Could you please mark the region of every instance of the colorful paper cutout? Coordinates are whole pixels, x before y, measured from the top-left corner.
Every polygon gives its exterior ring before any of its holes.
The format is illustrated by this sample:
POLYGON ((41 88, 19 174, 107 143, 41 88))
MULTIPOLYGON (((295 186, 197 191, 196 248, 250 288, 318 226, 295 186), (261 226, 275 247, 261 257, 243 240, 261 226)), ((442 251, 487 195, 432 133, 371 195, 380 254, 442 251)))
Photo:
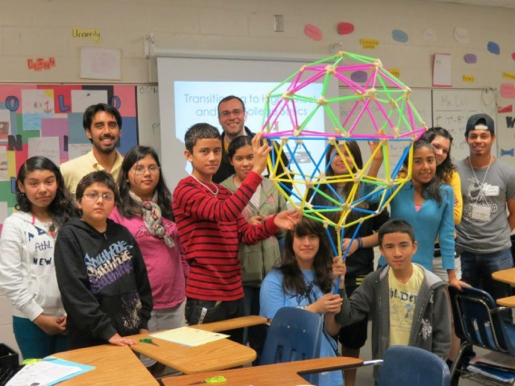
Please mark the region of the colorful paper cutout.
POLYGON ((515 99, 515 85, 508 83, 502 83, 500 87, 500 95, 502 98, 515 99))
POLYGON ((311 24, 307 24, 305 27, 304 31, 305 35, 316 41, 320 41, 322 38, 322 31, 317 27, 311 24))
POLYGON ((404 43, 408 41, 408 37, 407 33, 401 30, 398 30, 396 29, 392 31, 392 39, 398 42, 404 43))
POLYGON ((509 113, 513 112, 513 105, 507 105, 509 106, 502 107, 498 107, 498 113, 509 113))
POLYGON ((515 149, 513 148, 508 150, 502 149, 501 150, 501 157, 505 156, 509 156, 514 157, 515 155, 515 149))
POLYGON ((368 75, 366 71, 356 71, 351 74, 351 80, 355 82, 362 83, 363 83, 367 81, 368 75))
POLYGON ((64 115, 64 118, 43 118, 41 122, 41 137, 57 137, 59 141, 58 145, 59 155, 59 159, 63 161, 67 161, 69 157, 68 150, 68 135, 69 131, 68 126, 68 121, 66 115, 64 115))
POLYGON ((509 79, 511 80, 515 80, 515 74, 513 73, 503 72, 503 78, 509 79))
POLYGON ((337 28, 338 34, 342 35, 351 34, 354 30, 354 25, 351 23, 345 22, 341 22, 343 23, 339 23, 337 28))
POLYGON ((379 40, 375 39, 368 39, 362 38, 361 40, 360 38, 360 43, 364 49, 375 49, 378 44, 379 46, 379 40))
POLYGON ((400 78, 401 75, 400 70, 399 68, 390 68, 389 71, 391 74, 397 78, 400 78))
POLYGON ((500 46, 496 43, 492 41, 489 41, 487 45, 487 49, 490 53, 498 55, 500 54, 500 46))
POLYGON ((464 81, 462 82, 469 83, 474 83, 475 81, 475 76, 471 75, 463 75, 462 80, 464 81))
POLYGON ((472 64, 477 62, 477 56, 475 54, 471 53, 464 55, 464 61, 469 64, 472 64))

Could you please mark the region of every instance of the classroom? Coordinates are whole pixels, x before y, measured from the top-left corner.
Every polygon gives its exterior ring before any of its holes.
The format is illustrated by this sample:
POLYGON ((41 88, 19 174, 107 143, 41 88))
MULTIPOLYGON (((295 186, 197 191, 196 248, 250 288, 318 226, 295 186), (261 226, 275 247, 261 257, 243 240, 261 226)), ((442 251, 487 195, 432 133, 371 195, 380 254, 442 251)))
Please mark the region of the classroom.
MULTIPOLYGON (((220 99, 231 94, 241 96, 247 106, 247 125, 252 132, 259 132, 262 120, 264 96, 271 87, 284 80, 303 65, 345 51, 380 59, 383 65, 412 90, 412 99, 427 127, 440 126, 448 128, 455 140, 452 149, 454 163, 468 157, 469 151, 464 135, 467 118, 476 113, 489 114, 495 123, 495 141, 491 153, 510 166, 515 166, 515 44, 515 0, 157 0, 92 0, 87 2, 72 0, 0 0, 0 187, 0 230, 5 219, 13 213, 16 201, 14 191, 18 168, 29 157, 43 154, 58 164, 85 154, 91 147, 82 127, 82 114, 90 104, 104 102, 118 108, 123 119, 123 133, 118 151, 124 154, 138 144, 155 148, 161 160, 161 170, 171 191, 192 171, 184 159, 184 132, 193 124, 206 121, 219 129, 217 106, 220 99)), ((0 341, 19 352, 13 331, 11 303, 0 291, 0 341)), ((343 120, 353 106, 349 102, 340 102, 338 115, 343 120)), ((330 90, 332 97, 348 95, 349 89, 340 85, 330 90)), ((362 148, 365 159, 372 153, 362 148)), ((326 120, 324 126, 326 130, 332 125, 326 120)))

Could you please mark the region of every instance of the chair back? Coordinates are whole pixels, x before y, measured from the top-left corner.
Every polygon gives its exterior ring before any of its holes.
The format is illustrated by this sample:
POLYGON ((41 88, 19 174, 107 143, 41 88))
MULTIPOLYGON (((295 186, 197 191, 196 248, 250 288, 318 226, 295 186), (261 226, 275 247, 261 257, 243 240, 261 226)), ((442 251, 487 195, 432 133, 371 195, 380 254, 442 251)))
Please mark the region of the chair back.
MULTIPOLYGON (((268 330, 262 354, 260 361, 260 365, 288 362, 316 358, 320 357, 320 353, 323 330, 323 319, 317 314, 301 309, 290 307, 284 307, 279 310, 274 317, 268 330)), ((303 377, 310 383, 317 384, 318 374, 313 374, 303 377)))
POLYGON ((502 307, 497 307, 496 303, 489 293, 479 289, 470 287, 465 287, 460 291, 453 287, 449 287, 453 312, 454 322, 456 335, 474 345, 498 352, 505 352, 510 351, 514 356, 515 350, 509 338, 507 328, 505 321, 505 312, 511 311, 502 307))
POLYGON ((392 346, 386 350, 383 364, 381 369, 378 386, 397 386, 406 385, 429 386, 450 386, 450 373, 447 364, 440 358, 436 355, 420 348, 408 346, 392 346))

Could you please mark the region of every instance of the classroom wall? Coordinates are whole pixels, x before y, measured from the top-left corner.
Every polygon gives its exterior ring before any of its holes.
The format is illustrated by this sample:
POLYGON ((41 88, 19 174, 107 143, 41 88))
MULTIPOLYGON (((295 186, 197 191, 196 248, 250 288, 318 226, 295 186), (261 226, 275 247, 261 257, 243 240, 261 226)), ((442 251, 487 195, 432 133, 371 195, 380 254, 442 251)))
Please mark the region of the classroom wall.
MULTIPOLYGON (((491 87, 499 90, 501 83, 515 83, 502 77, 503 72, 515 73, 515 63, 511 56, 515 49, 513 40, 515 11, 497 8, 435 3, 416 0, 156 0, 92 0, 88 1, 68 0, 0 0, 0 82, 67 83, 102 83, 101 81, 80 79, 79 53, 82 46, 122 49, 122 77, 120 83, 150 84, 157 81, 155 59, 144 58, 144 36, 153 32, 156 45, 161 48, 206 51, 240 51, 303 54, 329 56, 329 45, 341 42, 344 50, 380 58, 387 68, 399 68, 401 80, 412 87, 432 87, 432 56, 436 53, 450 53, 452 57, 452 86, 459 88, 480 88, 491 87), (47 70, 35 71, 28 68, 27 59, 47 59, 54 57, 56 66, 47 70), (72 28, 100 30, 100 43, 88 38, 72 38, 72 28), (322 29, 323 37, 321 41, 315 41, 304 35, 304 27, 308 22, 322 29), (468 28, 470 43, 461 43, 453 38, 455 27, 468 28), (274 33, 272 18, 277 14, 284 15, 285 33, 274 33), (354 23, 355 29, 351 35, 338 35, 336 27, 339 22, 354 23), (408 40, 405 44, 394 41, 391 34, 395 28, 407 32, 408 40), (360 44, 361 38, 379 40, 376 49, 364 49, 360 44), (485 47, 490 40, 500 45, 500 55, 490 54, 485 47), (478 59, 477 64, 466 64, 462 58, 468 53, 475 53, 478 59), (435 41, 424 39, 425 28, 432 28, 436 33, 435 41), (462 79, 464 74, 475 76, 475 83, 465 83, 462 79)), ((15 347, 8 302, 0 295, 0 341, 15 347)))

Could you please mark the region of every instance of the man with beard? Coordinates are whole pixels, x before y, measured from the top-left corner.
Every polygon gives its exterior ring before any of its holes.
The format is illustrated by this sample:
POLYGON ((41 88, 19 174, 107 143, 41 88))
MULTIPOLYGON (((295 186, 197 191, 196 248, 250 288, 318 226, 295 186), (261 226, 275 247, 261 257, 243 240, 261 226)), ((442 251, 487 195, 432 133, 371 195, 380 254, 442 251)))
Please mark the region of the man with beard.
POLYGON ((90 173, 95 171, 104 170, 112 175, 116 182, 120 171, 123 159, 122 155, 115 149, 118 144, 121 136, 122 120, 120 113, 117 109, 107 104, 100 103, 98 104, 89 106, 86 110, 83 117, 83 126, 87 137, 93 145, 92 150, 86 154, 63 164, 60 167, 66 186, 74 197, 75 195, 76 187, 81 178, 90 173))

